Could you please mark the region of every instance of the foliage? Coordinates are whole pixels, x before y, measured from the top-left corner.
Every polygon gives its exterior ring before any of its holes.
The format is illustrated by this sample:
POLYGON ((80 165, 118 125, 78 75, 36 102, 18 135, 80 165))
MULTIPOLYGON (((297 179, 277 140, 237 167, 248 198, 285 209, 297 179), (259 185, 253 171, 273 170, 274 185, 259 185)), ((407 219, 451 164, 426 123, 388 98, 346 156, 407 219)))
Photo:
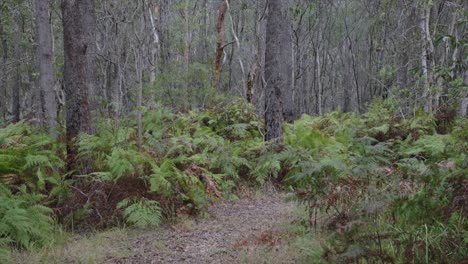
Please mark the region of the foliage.
POLYGON ((161 221, 162 216, 161 213, 161 209, 156 201, 153 201, 145 199, 133 199, 127 198, 122 201, 117 205, 117 209, 124 209, 124 214, 128 223, 135 226, 140 227, 144 227, 152 225, 158 225, 161 221))
POLYGON ((91 160, 91 174, 72 177, 64 173, 64 146, 45 135, 37 133, 33 127, 23 122, 0 129, 0 174, 2 199, 0 203, 0 258, 6 258, 11 246, 26 248, 43 245, 54 228, 49 207, 53 207, 64 224, 104 227, 113 226, 124 221, 129 225, 140 227, 160 224, 164 217, 170 217, 183 213, 197 213, 204 210, 209 203, 233 197, 241 184, 261 186, 270 181, 282 183, 297 194, 297 198, 305 204, 309 214, 307 224, 329 237, 320 244, 323 261, 338 263, 353 261, 382 262, 453 262, 466 258, 467 203, 468 147, 466 132, 466 120, 454 120, 446 134, 439 134, 439 124, 433 116, 416 110, 411 116, 404 116, 392 100, 379 100, 369 106, 369 111, 364 114, 333 112, 320 117, 303 116, 293 124, 285 124, 285 144, 267 144, 263 142, 262 127, 252 106, 242 101, 227 102, 220 100, 210 109, 177 113, 160 106, 155 110, 145 110, 143 120, 143 147, 138 148, 135 118, 131 115, 121 119, 119 123, 103 119, 94 135, 81 135, 79 139, 79 158, 91 160))
POLYGON ((51 217, 54 212, 43 203, 47 199, 61 200, 70 194, 70 186, 73 181, 65 178, 63 173, 64 163, 61 157, 63 146, 44 134, 36 133, 33 127, 25 122, 20 122, 0 130, 0 261, 8 258, 9 246, 29 249, 35 247, 40 247, 50 242, 54 223, 51 217))
MULTIPOLYGON (((43 134, 37 134, 31 126, 23 121, 0 130, 0 179, 7 183, 24 183, 30 188, 43 191, 48 187, 57 187, 62 182, 62 170, 64 167, 64 163, 60 157, 63 149, 63 145, 57 143, 51 138, 43 134)), ((51 192, 54 193, 59 193, 58 189, 51 192)))
POLYGON ((8 246, 17 246, 15 247, 30 249, 34 247, 40 247, 45 245, 50 242, 53 231, 53 221, 51 217, 52 210, 40 204, 44 197, 38 194, 29 194, 24 185, 19 188, 17 193, 13 193, 9 188, 0 183, 0 260, 4 260, 8 258, 9 253, 8 246))
MULTIPOLYGON (((260 135, 257 117, 252 106, 240 100, 231 103, 227 106, 223 104, 204 111, 194 111, 176 114, 165 108, 161 107, 154 111, 145 111, 143 122, 143 149, 138 149, 135 119, 130 116, 121 120, 118 124, 105 120, 99 125, 95 135, 80 135, 80 158, 92 160, 92 172, 81 179, 85 180, 85 194, 75 193, 70 199, 74 204, 67 213, 71 215, 81 210, 78 205, 91 214, 81 219, 73 218, 75 223, 94 218, 98 225, 112 224, 119 216, 111 211, 126 199, 136 197, 140 199, 159 202, 162 213, 166 216, 173 216, 183 209, 189 213, 196 213, 204 209, 210 202, 232 196, 242 178, 248 180, 252 177, 264 178, 263 174, 257 174, 254 170, 256 162, 262 158, 263 141, 260 135), (93 198, 84 200, 84 195, 93 198), (132 184, 131 189, 124 185, 132 184)), ((262 185, 263 180, 256 181, 262 185)))
POLYGON ((287 128, 286 139, 292 149, 286 149, 294 159, 288 164, 287 181, 296 191, 298 198, 307 205, 310 217, 309 224, 330 234, 330 239, 323 245, 326 249, 323 258, 334 263, 347 263, 351 261, 404 263, 409 262, 454 263, 468 256, 466 239, 468 224, 466 220, 467 183, 466 156, 468 145, 459 127, 454 125, 452 134, 436 134, 436 125, 432 116, 417 112, 411 117, 403 118, 397 109, 386 101, 378 101, 369 107, 369 112, 360 117, 352 114, 331 113, 321 117, 303 117, 287 128))

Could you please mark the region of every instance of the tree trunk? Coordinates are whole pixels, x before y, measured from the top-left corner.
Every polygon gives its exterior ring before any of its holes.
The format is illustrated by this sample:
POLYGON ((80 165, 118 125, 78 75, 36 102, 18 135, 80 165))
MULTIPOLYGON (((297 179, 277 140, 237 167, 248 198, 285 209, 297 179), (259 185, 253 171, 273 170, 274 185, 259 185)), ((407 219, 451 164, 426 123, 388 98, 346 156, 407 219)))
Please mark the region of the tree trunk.
POLYGON ((463 98, 460 105, 460 115, 461 117, 465 117, 465 119, 468 115, 468 98, 463 98))
MULTIPOLYGON (((4 29, 4 25, 3 25, 0 20, 0 37, 2 52, 1 56, 0 71, 0 117, 4 119, 5 119, 8 107, 6 101, 7 85, 7 76, 8 76, 6 72, 7 69, 8 49, 6 34, 4 29), (4 96, 4 98, 1 97, 4 96)), ((2 11, 0 7, 0 16, 2 16, 2 11)))
POLYGON ((12 87, 12 107, 13 123, 20 122, 20 92, 22 84, 21 66, 22 64, 22 51, 21 47, 22 35, 23 22, 20 11, 17 9, 13 9, 12 13, 14 25, 13 46, 13 54, 15 67, 14 78, 14 84, 12 87))
POLYGON ((295 118, 295 109, 293 97, 293 49, 292 26, 291 16, 289 14, 290 1, 288 0, 277 1, 279 2, 278 9, 274 13, 278 20, 278 33, 277 37, 279 38, 278 42, 279 46, 279 57, 280 63, 279 63, 281 74, 285 79, 285 83, 281 86, 283 106, 283 117, 288 123, 292 123, 295 118))
POLYGON ((292 121, 293 117, 293 112, 292 97, 290 96, 291 76, 292 45, 289 24, 287 23, 288 19, 288 11, 289 5, 284 0, 270 0, 268 4, 267 26, 266 35, 265 62, 265 78, 267 83, 265 91, 265 126, 266 132, 265 139, 268 141, 277 141, 282 142, 283 138, 282 123, 283 115, 287 121, 292 121), (286 107, 283 111, 283 105, 286 107))
POLYGON ((143 77, 142 64, 143 64, 140 52, 136 49, 134 50, 135 62, 135 69, 137 77, 138 84, 137 97, 137 125, 138 141, 138 145, 139 151, 143 151, 143 131, 142 120, 143 114, 142 110, 143 100, 143 77))
POLYGON ((64 80, 66 103, 66 127, 67 163, 69 171, 76 173, 85 173, 89 168, 86 161, 80 164, 78 163, 77 156, 78 152, 77 139, 80 133, 90 133, 90 116, 89 93, 93 88, 94 74, 88 68, 92 62, 90 53, 95 49, 91 48, 95 44, 90 35, 94 28, 90 28, 89 18, 86 17, 94 14, 94 0, 62 0, 62 9, 64 37, 64 80))
POLYGON ((321 68, 322 66, 320 60, 320 54, 318 48, 315 52, 317 80, 318 89, 317 94, 317 112, 320 117, 323 113, 323 109, 322 102, 323 104, 322 94, 323 96, 322 80, 321 75, 322 77, 321 68))
POLYGON ((434 49, 430 35, 430 30, 429 26, 430 16, 431 7, 422 6, 420 25, 422 41, 421 66, 422 65, 424 87, 423 93, 423 97, 425 100, 425 105, 424 107, 425 111, 429 113, 433 111, 433 97, 431 89, 433 84, 432 63, 433 57, 433 53, 434 49))
POLYGON ((157 67, 157 58, 159 54, 160 49, 159 34, 156 25, 156 16, 152 14, 154 13, 152 9, 154 9, 155 13, 159 13, 159 6, 156 6, 152 8, 149 8, 149 15, 151 24, 151 28, 153 35, 153 40, 151 44, 150 43, 151 49, 151 64, 152 64, 149 75, 150 83, 154 83, 156 79, 157 67))
POLYGON ((397 59, 396 82, 396 86, 400 89, 406 89, 408 84, 408 67, 409 61, 408 50, 408 34, 407 32, 410 25, 409 24, 406 18, 408 15, 404 5, 404 1, 398 1, 397 4, 398 8, 401 13, 400 18, 398 22, 397 29, 397 48, 398 46, 397 59))
MULTIPOLYGON (((465 98, 462 98, 460 106, 460 116, 465 117, 465 118, 468 117, 468 94, 465 93, 463 96, 465 98)), ((465 83, 468 83, 468 71, 465 70, 464 75, 464 79, 465 83)))
POLYGON ((260 115, 264 115, 265 107, 265 78, 265 47, 266 43, 265 39, 266 33, 266 18, 264 10, 266 10, 267 0, 261 1, 256 1, 256 9, 255 32, 255 55, 254 62, 252 62, 256 64, 255 70, 255 74, 252 75, 253 79, 252 96, 251 100, 255 107, 257 111, 260 115))
POLYGON ((95 125, 98 123, 92 121, 98 114, 98 100, 99 92, 98 94, 97 75, 97 70, 96 57, 97 53, 96 28, 97 30, 95 11, 95 0, 79 0, 84 2, 82 5, 84 6, 83 13, 83 25, 84 29, 85 29, 83 33, 86 39, 87 44, 86 61, 86 74, 87 78, 86 80, 88 89, 90 118, 90 129, 89 133, 94 134, 96 129, 95 125))
POLYGON ((50 132, 56 135, 55 131, 53 131, 57 125, 56 117, 57 111, 57 104, 55 98, 55 90, 54 92, 55 79, 53 65, 53 58, 52 35, 50 23, 50 15, 49 0, 35 0, 35 4, 37 39, 37 48, 36 50, 37 62, 39 70, 39 84, 41 108, 43 116, 46 126, 50 132))
POLYGON ((185 39, 185 47, 184 51, 185 63, 185 92, 187 96, 187 100, 188 108, 189 110, 192 106, 193 98, 193 93, 192 89, 190 89, 189 71, 190 59, 190 46, 191 42, 190 21, 190 13, 189 11, 191 2, 190 0, 186 0, 185 2, 184 9, 184 17, 185 39))
POLYGON ((224 35, 225 29, 224 25, 225 17, 227 9, 227 0, 221 0, 222 2, 220 5, 217 23, 217 43, 215 59, 213 75, 212 80, 212 85, 215 92, 219 91, 220 79, 221 74, 222 70, 222 59, 224 47, 224 35))

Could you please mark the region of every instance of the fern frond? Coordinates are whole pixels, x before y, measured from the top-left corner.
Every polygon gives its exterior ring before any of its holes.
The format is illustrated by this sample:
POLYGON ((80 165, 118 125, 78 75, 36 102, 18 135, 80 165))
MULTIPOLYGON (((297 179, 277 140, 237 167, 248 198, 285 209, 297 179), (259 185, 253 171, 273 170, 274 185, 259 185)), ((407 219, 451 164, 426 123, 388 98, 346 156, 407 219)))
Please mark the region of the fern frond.
POLYGON ((153 226, 161 224, 162 216, 161 209, 158 202, 144 198, 138 199, 133 199, 129 198, 123 200, 117 205, 117 209, 124 209, 124 216, 126 217, 127 223, 142 228, 148 226, 153 226))

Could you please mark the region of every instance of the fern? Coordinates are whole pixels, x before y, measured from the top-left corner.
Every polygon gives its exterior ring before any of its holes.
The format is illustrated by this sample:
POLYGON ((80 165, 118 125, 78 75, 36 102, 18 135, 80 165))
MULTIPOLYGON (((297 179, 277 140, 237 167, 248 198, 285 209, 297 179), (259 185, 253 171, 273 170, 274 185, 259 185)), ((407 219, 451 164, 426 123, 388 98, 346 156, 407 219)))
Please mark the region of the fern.
POLYGON ((265 183, 267 179, 271 178, 272 179, 277 178, 282 168, 281 164, 282 160, 282 156, 276 153, 266 152, 257 159, 257 163, 251 173, 253 175, 256 182, 261 185, 265 183))
MULTIPOLYGON (((135 129, 130 127, 123 126, 116 129, 110 121, 100 123, 97 133, 95 135, 81 134, 78 142, 79 148, 79 157, 82 158, 92 159, 93 161, 95 171, 99 171, 108 170, 109 162, 113 155, 115 156, 120 155, 128 156, 136 153, 134 152, 128 155, 123 152, 128 151, 135 151, 137 147, 135 140, 132 140, 132 137, 135 133, 135 129), (114 150, 118 148, 118 152, 114 150)), ((115 177, 117 178, 123 175, 117 176, 115 177)))
POLYGON ((11 251, 9 247, 7 246, 9 245, 11 241, 9 239, 5 238, 0 238, 0 262, 3 263, 10 263, 11 261, 11 251))
POLYGON ((407 156, 414 156, 423 155, 429 158, 442 158, 446 152, 446 147, 453 142, 453 138, 449 135, 440 135, 437 134, 433 135, 426 135, 422 137, 412 144, 413 145, 407 146, 403 145, 402 150, 403 154, 407 156))
POLYGON ((2 199, 0 199, 0 236, 3 242, 25 248, 39 247, 48 243, 53 232, 53 223, 49 215, 52 214, 52 210, 44 206, 40 205, 40 201, 44 198, 42 195, 34 194, 28 194, 24 186, 20 188, 18 193, 14 194, 6 187, 0 184, 0 195, 2 199))
POLYGON ((196 188, 195 188, 191 191, 190 192, 187 198, 187 202, 194 205, 196 209, 200 209, 207 204, 208 200, 208 196, 205 190, 205 189, 198 187, 196 188))
POLYGON ((174 194, 174 192, 172 189, 172 184, 170 181, 177 169, 173 161, 169 159, 165 159, 160 166, 154 165, 152 169, 153 173, 149 178, 150 186, 150 190, 168 197, 174 194))
POLYGON ((100 167, 101 171, 90 173, 96 178, 100 180, 105 182, 112 181, 116 181, 123 177, 128 177, 143 174, 143 170, 151 163, 149 158, 145 155, 135 150, 131 149, 124 149, 119 147, 115 147, 103 160, 101 165, 94 167, 100 167))
POLYGON ((161 209, 158 202, 150 200, 143 198, 139 199, 135 199, 127 198, 122 201, 117 205, 117 209, 124 209, 123 213, 126 218, 127 223, 141 228, 149 226, 155 226, 160 224, 162 217, 161 209))
POLYGON ((46 187, 46 183, 53 185, 55 181, 59 181, 62 176, 62 171, 64 167, 64 162, 59 156, 64 149, 63 145, 55 143, 53 139, 46 135, 40 134, 32 134, 32 127, 23 122, 9 126, 4 129, 0 129, 0 141, 4 143, 0 145, 0 177, 3 175, 13 174, 19 182, 25 183, 33 189, 37 189, 40 191, 44 191, 46 187))

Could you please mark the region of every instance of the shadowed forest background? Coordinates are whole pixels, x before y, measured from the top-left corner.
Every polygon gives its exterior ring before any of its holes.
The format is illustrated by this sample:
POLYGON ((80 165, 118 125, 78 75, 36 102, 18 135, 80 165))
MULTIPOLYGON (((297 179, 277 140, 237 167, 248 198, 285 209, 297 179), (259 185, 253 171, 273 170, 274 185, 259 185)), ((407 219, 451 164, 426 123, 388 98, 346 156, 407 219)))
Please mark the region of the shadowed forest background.
MULTIPOLYGON (((241 199, 245 189, 261 191, 271 187, 291 194, 301 204, 297 210, 304 212, 285 235, 271 238, 291 255, 291 263, 464 263, 468 257, 468 136, 467 1, 459 0, 140 0, 0 0, 0 262, 16 262, 27 253, 34 261, 62 262, 61 256, 50 253, 70 231, 97 232, 113 228, 154 226, 179 221, 182 215, 193 217, 206 214, 212 204, 241 199)), ((275 260, 274 249, 263 253, 275 260)), ((90 262, 106 262, 100 258, 90 262)))

